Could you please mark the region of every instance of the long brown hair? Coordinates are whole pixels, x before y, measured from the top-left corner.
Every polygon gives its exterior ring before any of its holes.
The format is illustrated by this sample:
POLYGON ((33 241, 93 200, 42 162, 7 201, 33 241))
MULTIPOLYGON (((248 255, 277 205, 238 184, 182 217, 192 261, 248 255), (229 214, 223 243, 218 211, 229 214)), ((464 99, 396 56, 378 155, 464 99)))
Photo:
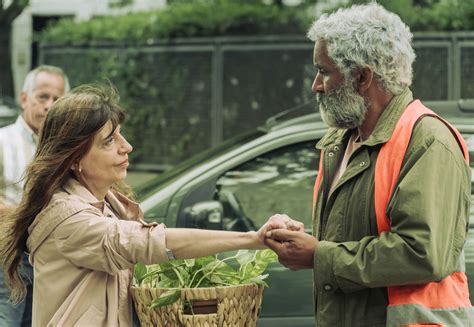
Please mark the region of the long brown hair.
POLYGON ((48 204, 54 194, 72 174, 71 167, 86 154, 91 147, 95 135, 107 122, 112 121, 113 129, 125 120, 125 112, 118 104, 118 97, 116 91, 111 87, 105 87, 89 85, 84 85, 76 88, 57 100, 48 112, 40 133, 37 149, 33 160, 26 170, 24 192, 19 206, 4 215, 3 221, 6 232, 1 249, 3 260, 3 267, 7 283, 12 290, 10 299, 13 303, 17 303, 23 299, 26 292, 25 285, 19 272, 19 267, 23 254, 26 249, 26 241, 28 237, 28 228, 37 216, 48 204))

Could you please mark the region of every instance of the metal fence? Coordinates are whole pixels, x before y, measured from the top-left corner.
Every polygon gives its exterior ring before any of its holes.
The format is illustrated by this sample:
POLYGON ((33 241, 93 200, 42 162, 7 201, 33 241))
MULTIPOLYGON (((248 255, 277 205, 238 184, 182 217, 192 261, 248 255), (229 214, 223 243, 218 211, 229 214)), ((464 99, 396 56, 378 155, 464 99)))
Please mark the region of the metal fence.
MULTIPOLYGON (((109 78, 118 87, 124 104, 130 112, 129 137, 136 150, 132 162, 159 165, 174 165, 194 154, 217 144, 235 135, 254 128, 276 113, 309 101, 315 97, 311 93, 311 85, 315 72, 312 62, 313 43, 303 37, 281 36, 262 37, 225 37, 194 39, 183 39, 137 47, 113 44, 98 44, 92 47, 40 45, 40 62, 64 67, 73 85, 109 78)), ((414 82, 412 87, 416 97, 426 100, 441 100, 465 98, 474 98, 474 32, 457 32, 453 33, 416 33, 413 43, 417 57, 414 67, 414 82)))

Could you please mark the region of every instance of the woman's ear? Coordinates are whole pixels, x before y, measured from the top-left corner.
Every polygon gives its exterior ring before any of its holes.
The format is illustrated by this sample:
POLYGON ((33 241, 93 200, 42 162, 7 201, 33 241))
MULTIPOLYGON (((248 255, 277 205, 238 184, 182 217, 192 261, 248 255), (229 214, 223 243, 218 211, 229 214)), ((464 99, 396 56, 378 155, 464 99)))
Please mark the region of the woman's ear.
POLYGON ((357 91, 362 95, 366 93, 367 93, 367 91, 371 86, 374 81, 374 73, 373 69, 368 66, 363 66, 365 67, 360 68, 356 71, 355 80, 357 84, 357 91))
POLYGON ((82 172, 82 168, 79 162, 74 163, 71 167, 71 170, 75 171, 76 173, 80 173, 82 172))

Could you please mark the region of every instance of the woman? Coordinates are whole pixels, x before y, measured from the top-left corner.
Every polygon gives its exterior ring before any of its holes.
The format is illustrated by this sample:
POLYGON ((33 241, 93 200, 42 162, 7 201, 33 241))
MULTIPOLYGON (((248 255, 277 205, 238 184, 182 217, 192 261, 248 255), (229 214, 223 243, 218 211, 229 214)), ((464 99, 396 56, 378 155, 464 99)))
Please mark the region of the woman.
POLYGON ((24 296, 25 288, 18 271, 22 253, 26 250, 34 267, 33 326, 130 326, 132 322, 132 305, 129 290, 131 279, 131 269, 136 262, 148 264, 166 261, 174 255, 178 258, 190 258, 243 248, 253 249, 262 248, 265 232, 272 228, 287 226, 292 229, 302 229, 302 225, 291 221, 285 216, 276 216, 257 232, 252 231, 246 233, 166 228, 162 225, 152 225, 142 222, 143 215, 138 205, 119 193, 120 183, 127 176, 128 154, 132 151, 132 147, 121 134, 120 126, 126 116, 117 103, 113 92, 90 86, 81 86, 57 100, 48 113, 41 132, 35 158, 27 170, 24 196, 18 208, 6 216, 5 221, 9 225, 3 253, 5 273, 12 289, 11 300, 17 302, 24 296))

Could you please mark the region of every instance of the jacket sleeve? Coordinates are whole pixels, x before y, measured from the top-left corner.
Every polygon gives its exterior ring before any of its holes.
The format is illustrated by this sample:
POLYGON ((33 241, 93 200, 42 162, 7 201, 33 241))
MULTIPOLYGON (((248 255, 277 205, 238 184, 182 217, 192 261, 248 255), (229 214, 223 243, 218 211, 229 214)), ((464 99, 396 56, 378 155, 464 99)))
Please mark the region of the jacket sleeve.
POLYGON ((59 252, 77 266, 106 272, 111 274, 115 274, 124 269, 132 268, 135 263, 140 262, 146 264, 158 263, 168 260, 165 253, 165 234, 163 225, 147 227, 136 221, 120 220, 97 215, 93 210, 83 210, 60 224, 54 231, 54 239, 59 252))
POLYGON ((420 123, 423 127, 416 127, 398 181, 387 208, 387 213, 391 220, 391 231, 377 236, 367 236, 358 241, 338 242, 321 241, 315 251, 314 269, 316 286, 320 289, 340 289, 346 293, 366 288, 423 283, 440 280, 455 271, 461 271, 460 263, 469 223, 470 191, 470 170, 464 161, 458 144, 447 128, 440 121, 435 127, 442 135, 429 135, 428 125, 423 123, 427 118, 420 123))

